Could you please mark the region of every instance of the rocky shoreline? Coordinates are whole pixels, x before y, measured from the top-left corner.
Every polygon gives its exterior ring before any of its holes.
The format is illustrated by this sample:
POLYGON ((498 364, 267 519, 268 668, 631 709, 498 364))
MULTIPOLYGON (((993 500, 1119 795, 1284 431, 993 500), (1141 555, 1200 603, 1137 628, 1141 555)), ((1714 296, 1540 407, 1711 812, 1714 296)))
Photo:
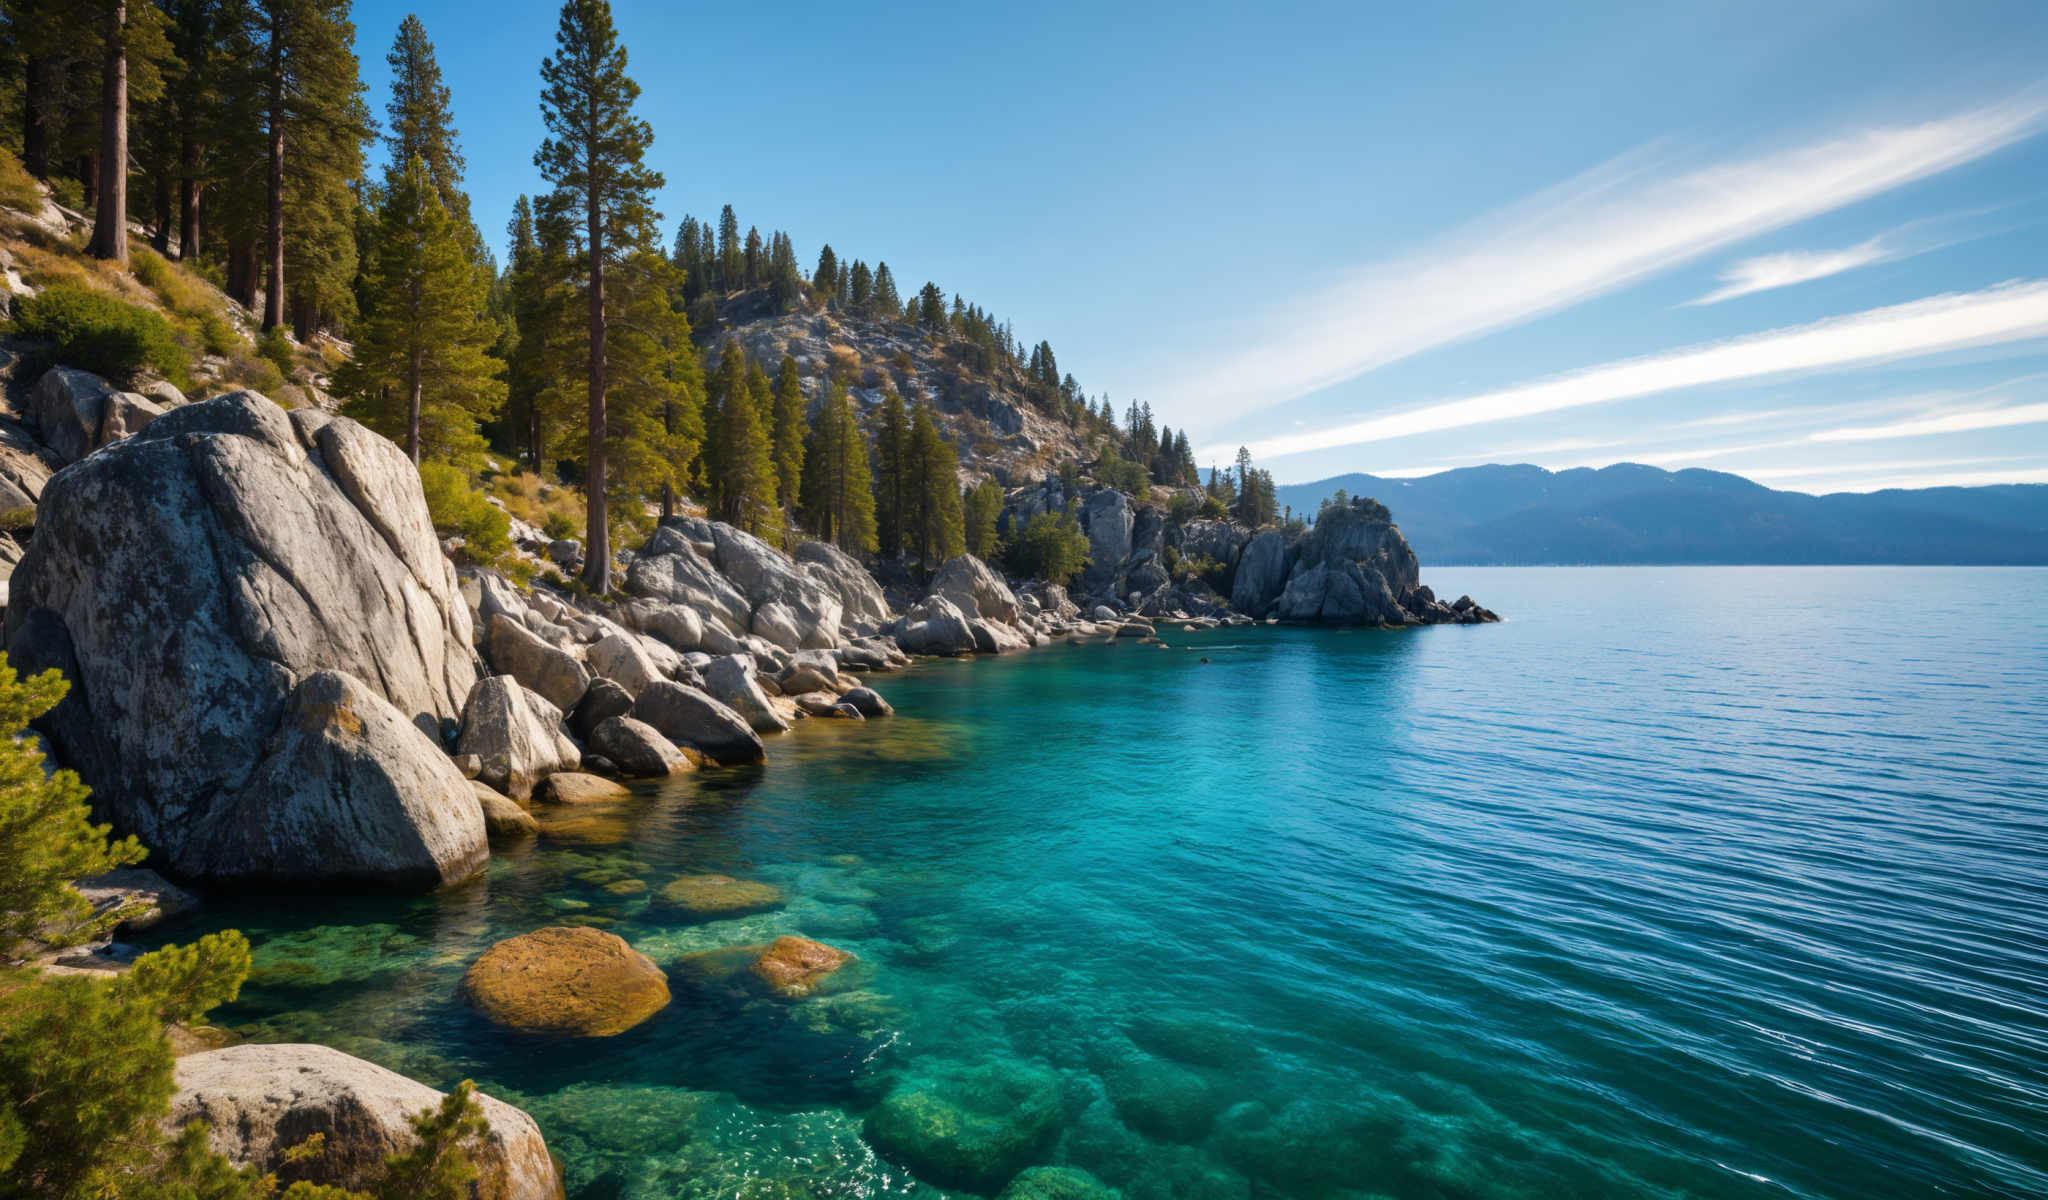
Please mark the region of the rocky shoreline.
MULTIPOLYGON (((736 528, 697 517, 665 518, 625 561, 623 595, 601 600, 561 587, 520 587, 435 533, 414 467, 394 445, 347 419, 237 391, 198 403, 120 392, 91 375, 55 367, 39 380, 18 417, 0 418, 0 482, 33 510, 34 532, 6 581, 5 651, 19 671, 60 670, 73 689, 37 726, 53 757, 91 785, 96 814, 151 847, 153 868, 97 883, 110 905, 145 898, 160 917, 192 902, 163 876, 203 888, 432 890, 476 875, 496 842, 533 836, 552 815, 625 794, 615 781, 761 763, 773 738, 802 720, 884 720, 892 708, 871 680, 925 655, 1006 654, 1065 641, 1156 640, 1157 628, 1290 623, 1395 626, 1496 620, 1467 597, 1445 605, 1420 581, 1417 560, 1384 508, 1368 500, 1325 511, 1311 528, 1251 530, 1223 520, 1175 519, 1167 505, 1100 488, 1071 494, 1057 479, 1011 492, 1001 519, 1007 528, 1043 511, 1074 511, 1092 555, 1076 587, 1008 579, 972 555, 948 559, 919 587, 901 572, 887 584, 829 543, 804 542, 790 555, 736 528), (1219 566, 1229 594, 1170 570, 1173 559, 1198 557, 1219 566)), ((207 1117, 219 1152, 268 1167, 285 1146, 277 1131, 320 1132, 349 1150, 322 1182, 346 1182, 348 1162, 376 1163, 406 1136, 403 1117, 439 1094, 322 1046, 202 1048, 179 1062, 175 1118, 207 1117)), ((559 927, 499 944, 474 965, 468 995, 494 1021, 558 1036, 611 1036, 669 1002, 663 972, 598 930, 559 927)), ((788 937, 708 965, 714 979, 785 1002, 806 996, 849 963, 842 950, 788 937)), ((527 1115, 491 1100, 484 1169, 494 1195, 560 1196, 562 1183, 527 1115)), ((572 570, 580 546, 514 526, 524 550, 572 570)), ((117 971, 118 961, 86 954, 72 968, 117 971)))

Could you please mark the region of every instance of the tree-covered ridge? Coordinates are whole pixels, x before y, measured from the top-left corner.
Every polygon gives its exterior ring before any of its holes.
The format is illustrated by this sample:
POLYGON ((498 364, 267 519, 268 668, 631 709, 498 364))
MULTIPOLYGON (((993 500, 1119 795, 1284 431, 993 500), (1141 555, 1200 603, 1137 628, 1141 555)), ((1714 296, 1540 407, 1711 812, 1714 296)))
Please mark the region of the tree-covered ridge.
MULTIPOLYGON (((924 570, 963 547, 998 554, 985 481, 1028 483, 1019 468, 1087 477, 1131 493, 1201 485, 1187 435, 1156 420, 1151 404, 1088 393, 1045 340, 1025 343, 1007 320, 930 280, 911 286, 891 267, 821 245, 812 259, 785 230, 745 226, 729 204, 712 221, 686 216, 669 232, 653 200, 663 181, 649 158, 657 134, 635 111, 639 92, 605 0, 567 0, 537 89, 547 132, 532 159, 541 188, 514 204, 502 268, 471 211, 456 106, 424 21, 407 15, 386 53, 393 80, 378 121, 361 79, 348 0, 98 0, 76 7, 45 0, 3 0, 5 145, 63 201, 96 213, 90 251, 122 269, 135 239, 108 232, 138 224, 151 249, 134 259, 137 272, 164 258, 210 278, 266 332, 259 349, 289 378, 297 344, 324 346, 327 385, 355 415, 433 468, 443 524, 483 556, 504 540, 449 483, 448 469, 476 484, 504 464, 583 493, 584 586, 610 589, 615 547, 662 516, 697 507, 781 545, 816 536, 856 554, 915 559, 924 570), (1060 432, 1048 455, 1000 468, 987 457, 989 426, 969 421, 937 379, 972 381, 1060 432), (886 373, 840 344, 800 359, 781 349, 750 353, 745 334, 767 321, 812 317, 896 347, 886 373)), ((1245 519, 1271 519, 1270 489, 1237 465, 1224 502, 1245 519)))

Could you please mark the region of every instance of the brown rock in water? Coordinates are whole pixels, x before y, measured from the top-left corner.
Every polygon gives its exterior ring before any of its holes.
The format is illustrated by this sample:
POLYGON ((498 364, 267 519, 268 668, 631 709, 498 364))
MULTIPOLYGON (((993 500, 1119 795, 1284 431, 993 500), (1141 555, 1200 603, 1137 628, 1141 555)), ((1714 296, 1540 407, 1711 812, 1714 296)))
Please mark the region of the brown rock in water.
POLYGON ((786 896, 780 889, 768 884, 716 874, 679 877, 663 888, 657 902, 660 907, 681 912, 699 920, 716 920, 775 910, 786 905, 786 896))
POLYGON ((494 840, 520 837, 537 833, 540 827, 535 817, 514 801, 479 781, 471 779, 470 783, 481 808, 487 833, 494 840))
POLYGON ((461 988, 467 1000, 493 1022, 516 1030, 570 1037, 610 1037, 637 1026, 670 1003, 670 994, 665 975, 655 964, 616 935, 588 927, 552 926, 499 942, 484 953, 467 971, 461 988))
POLYGON ((811 995, 823 980, 855 958, 851 953, 805 938, 785 935, 777 939, 748 969, 751 975, 778 998, 799 999, 811 995))
POLYGON ((552 804, 581 804, 609 802, 627 798, 632 794, 625 786, 598 776, 581 772, 557 772, 540 781, 533 794, 537 802, 552 804))

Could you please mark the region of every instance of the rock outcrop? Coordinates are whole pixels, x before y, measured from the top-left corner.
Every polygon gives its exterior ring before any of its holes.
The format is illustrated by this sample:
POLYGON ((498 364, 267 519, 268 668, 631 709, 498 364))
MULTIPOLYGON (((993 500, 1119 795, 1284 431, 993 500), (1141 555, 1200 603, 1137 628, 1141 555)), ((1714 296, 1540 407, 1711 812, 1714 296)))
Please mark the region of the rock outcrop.
POLYGON ((828 577, 840 569, 810 571, 760 539, 727 525, 696 518, 666 518, 627 571, 626 588, 637 596, 694 610, 704 628, 698 645, 676 645, 677 649, 729 653, 746 649, 748 639, 758 639, 785 651, 807 648, 831 648, 863 632, 858 621, 848 627, 843 595, 850 583, 828 577), (714 627, 725 635, 723 641, 713 635, 714 627))
MULTIPOLYGON (((381 1177, 384 1160, 419 1144, 407 1119, 442 1103, 442 1092, 326 1046, 303 1044, 245 1044, 188 1055, 177 1060, 168 1129, 179 1129, 195 1119, 207 1122, 211 1149, 238 1164, 252 1166, 286 1184, 298 1181, 363 1190, 381 1177), (322 1138, 322 1153, 308 1157, 287 1154, 317 1134, 322 1138)), ((487 1124, 471 1150, 478 1174, 470 1193, 482 1200, 560 1200, 564 1193, 562 1178, 533 1119, 521 1110, 479 1092, 476 1099, 487 1124)))
POLYGON ((97 449, 138 432, 166 410, 161 405, 138 393, 119 391, 105 380, 84 371, 59 366, 50 368, 39 379, 29 395, 29 409, 43 445, 65 462, 76 462, 97 449))
POLYGON ((581 763, 581 753, 564 728, 561 713, 543 697, 521 686, 513 677, 500 675, 483 678, 474 685, 465 705, 456 753, 477 755, 481 762, 478 779, 518 801, 531 795, 536 783, 555 772, 574 770, 581 763))
POLYGON ((670 681, 663 681, 646 688, 635 703, 632 715, 675 743, 694 749, 720 766, 747 765, 765 761, 765 746, 750 724, 731 709, 700 690, 670 681))
POLYGON ((248 877, 226 845, 269 845, 274 856, 259 869, 285 881, 317 886, 343 880, 415 885, 464 874, 481 852, 482 826, 465 788, 444 797, 429 767, 477 677, 469 613, 429 520, 417 475, 398 447, 352 422, 309 409, 289 414, 258 394, 242 391, 170 411, 50 479, 39 502, 36 537, 13 576, 5 629, 10 660, 21 670, 60 669, 73 684, 69 698, 40 722, 60 757, 91 784, 96 813, 150 845, 173 875, 248 877), (304 721, 368 715, 361 726, 318 736, 304 721), (433 785, 395 809, 387 801, 410 777, 433 785), (380 854, 357 855, 365 833, 396 840, 380 854), (276 790, 287 760, 306 770, 283 796, 276 790), (311 678, 325 671, 352 678, 360 687, 311 678))

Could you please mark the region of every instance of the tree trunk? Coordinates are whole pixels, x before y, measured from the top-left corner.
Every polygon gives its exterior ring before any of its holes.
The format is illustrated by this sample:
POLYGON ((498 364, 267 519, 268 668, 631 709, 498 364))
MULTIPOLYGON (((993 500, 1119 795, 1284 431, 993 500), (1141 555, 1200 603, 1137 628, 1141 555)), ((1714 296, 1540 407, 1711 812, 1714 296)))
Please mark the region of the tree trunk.
POLYGON ((96 211, 98 191, 98 154, 85 154, 77 159, 77 175, 81 183, 82 205, 85 211, 96 211))
POLYGON ((195 140, 188 136, 181 141, 179 180, 179 258, 184 261, 195 261, 200 253, 200 222, 201 186, 198 177, 198 147, 195 140))
POLYGON ((584 483, 587 497, 584 581, 591 592, 600 596, 610 592, 610 563, 607 504, 605 359, 607 330, 604 306, 604 265, 603 228, 595 162, 590 162, 585 176, 592 181, 587 189, 587 229, 590 261, 588 403, 588 448, 584 483))
POLYGON ((245 241, 235 241, 228 247, 226 278, 228 295, 246 309, 252 309, 254 305, 257 269, 255 249, 245 241))
POLYGON ((410 354, 408 416, 405 450, 416 468, 420 461, 420 438, 423 383, 422 349, 416 345, 410 354))
POLYGON ((127 59, 125 49, 126 3, 117 0, 109 6, 105 30, 99 159, 100 186, 90 254, 125 266, 128 261, 127 219, 128 127, 127 59))
POLYGON ((275 25, 271 32, 269 115, 267 271, 264 311, 261 327, 265 333, 284 323, 284 152, 284 97, 283 28, 275 25))
POLYGON ((176 220, 175 204, 171 177, 168 172, 160 171, 155 175, 153 204, 155 225, 152 241, 153 247, 160 256, 169 257, 173 226, 176 220))
POLYGON ((47 61, 40 55, 26 58, 23 99, 22 158, 24 167, 37 179, 47 179, 49 171, 49 139, 47 95, 47 61))

